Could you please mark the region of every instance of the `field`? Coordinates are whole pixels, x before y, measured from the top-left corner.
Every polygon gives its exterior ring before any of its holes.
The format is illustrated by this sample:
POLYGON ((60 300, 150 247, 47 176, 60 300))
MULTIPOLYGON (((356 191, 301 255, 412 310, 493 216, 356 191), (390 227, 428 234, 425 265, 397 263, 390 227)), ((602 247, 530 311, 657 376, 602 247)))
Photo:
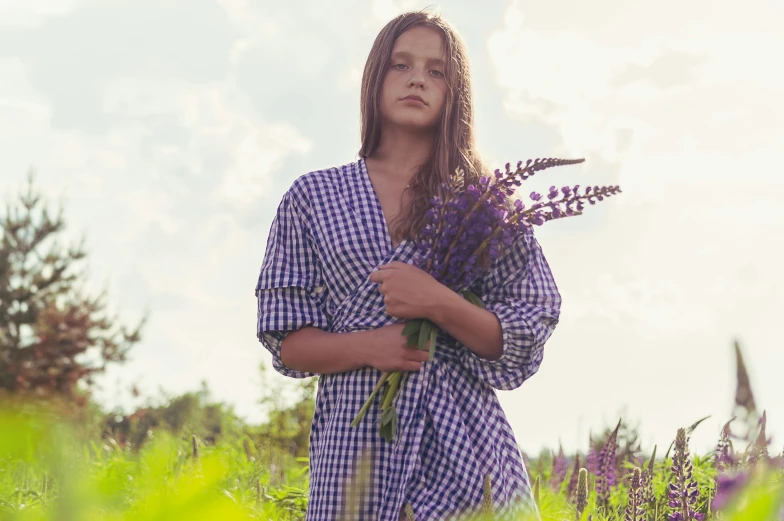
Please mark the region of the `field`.
MULTIPOLYGON (((0 520, 137 520, 304 520, 308 483, 307 460, 300 450, 289 450, 282 440, 303 435, 293 431, 284 437, 282 419, 293 417, 291 413, 272 417, 280 428, 274 432, 223 429, 221 436, 196 435, 192 429, 145 428, 144 439, 131 444, 126 438, 105 433, 99 437, 84 421, 63 421, 64 413, 26 403, 7 402, 0 413, 0 520)), ((673 432, 673 446, 641 449, 636 441, 638 434, 621 422, 591 441, 586 455, 543 454, 527 460, 534 484, 534 494, 543 520, 611 520, 658 521, 682 519, 721 519, 729 521, 771 521, 784 519, 784 457, 770 454, 764 427, 766 416, 756 410, 738 348, 739 376, 735 419, 717 437, 717 450, 707 455, 691 455, 688 451, 688 436, 700 423, 673 432)), ((492 512, 483 517, 492 520, 492 512)))

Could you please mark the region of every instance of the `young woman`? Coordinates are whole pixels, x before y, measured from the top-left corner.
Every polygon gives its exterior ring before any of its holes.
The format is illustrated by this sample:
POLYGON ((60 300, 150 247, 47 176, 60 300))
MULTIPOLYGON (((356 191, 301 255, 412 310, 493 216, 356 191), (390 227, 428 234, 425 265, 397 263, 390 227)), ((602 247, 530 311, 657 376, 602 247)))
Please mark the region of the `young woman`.
POLYGON ((415 237, 431 197, 439 192, 439 183, 461 166, 469 183, 489 173, 474 149, 469 71, 464 47, 455 31, 438 16, 418 12, 399 15, 384 27, 373 44, 364 71, 361 97, 362 145, 357 162, 301 175, 284 195, 273 222, 256 290, 258 301, 258 338, 272 354, 275 370, 294 379, 319 375, 317 399, 310 437, 310 486, 307 521, 415 519, 421 521, 452 518, 476 512, 482 505, 486 478, 489 482, 495 514, 510 513, 513 506, 532 506, 529 478, 516 442, 494 389, 515 389, 538 370, 544 346, 559 320, 560 296, 538 242, 529 230, 499 258, 490 260, 488 270, 473 288, 485 303, 485 310, 473 305, 413 265, 415 237), (357 428, 349 426, 384 371, 408 371, 395 405, 399 418, 395 440, 389 444, 378 434, 379 410, 373 406, 357 428), (409 347, 401 333, 407 319, 427 317, 442 327, 433 361, 425 353, 409 347))

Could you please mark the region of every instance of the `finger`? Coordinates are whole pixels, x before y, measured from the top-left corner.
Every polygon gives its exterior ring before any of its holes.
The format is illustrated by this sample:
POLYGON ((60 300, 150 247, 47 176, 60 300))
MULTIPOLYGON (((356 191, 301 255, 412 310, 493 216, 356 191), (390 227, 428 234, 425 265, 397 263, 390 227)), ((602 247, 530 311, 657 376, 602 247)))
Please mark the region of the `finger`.
POLYGON ((424 362, 429 360, 429 351, 425 350, 421 350, 416 347, 407 346, 408 351, 407 359, 413 361, 420 362, 424 362))
POLYGON ((410 361, 405 364, 405 369, 403 370, 410 371, 418 371, 420 370, 422 365, 420 362, 414 361, 410 361))
POLYGON ((399 261, 392 261, 388 263, 380 266, 379 267, 380 270, 391 270, 410 267, 412 265, 399 261))

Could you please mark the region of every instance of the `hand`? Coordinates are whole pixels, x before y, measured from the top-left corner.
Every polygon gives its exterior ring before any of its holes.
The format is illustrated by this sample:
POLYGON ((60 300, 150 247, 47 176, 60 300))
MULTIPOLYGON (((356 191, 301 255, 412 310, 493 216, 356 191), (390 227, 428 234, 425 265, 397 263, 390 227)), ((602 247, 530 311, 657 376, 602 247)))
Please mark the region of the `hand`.
POLYGON ((384 302, 387 314, 396 318, 411 319, 426 318, 432 320, 439 304, 445 297, 445 291, 451 291, 428 273, 412 265, 398 261, 394 261, 379 267, 379 271, 372 273, 368 279, 373 282, 380 283, 379 290, 384 296, 384 302))
POLYGON ((406 337, 401 334, 405 325, 404 323, 386 325, 368 332, 369 343, 366 357, 369 365, 383 372, 404 371, 417 371, 421 369, 422 363, 429 359, 428 352, 419 350, 416 346, 408 346, 406 337))

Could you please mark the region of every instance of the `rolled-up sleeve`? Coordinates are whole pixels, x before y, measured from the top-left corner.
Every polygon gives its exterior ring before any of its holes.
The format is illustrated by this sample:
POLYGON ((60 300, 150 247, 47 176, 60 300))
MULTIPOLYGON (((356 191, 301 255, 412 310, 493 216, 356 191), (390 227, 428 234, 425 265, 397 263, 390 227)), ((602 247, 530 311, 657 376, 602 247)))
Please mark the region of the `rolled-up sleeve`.
POLYGON ((561 298, 549 266, 531 228, 529 228, 490 269, 485 276, 485 289, 482 298, 486 309, 497 316, 502 327, 503 354, 498 360, 488 360, 480 357, 464 346, 459 350, 462 363, 475 376, 495 388, 501 390, 511 390, 519 387, 538 370, 543 358, 544 345, 552 334, 559 320, 561 298))
POLYGON ((255 291, 258 306, 257 319, 257 338, 271 354, 274 369, 285 376, 296 378, 308 378, 316 374, 293 370, 282 363, 280 355, 283 340, 291 332, 308 325, 328 331, 331 321, 325 310, 327 291, 312 236, 308 231, 307 221, 308 213, 305 204, 292 187, 283 197, 271 226, 265 253, 255 291))

